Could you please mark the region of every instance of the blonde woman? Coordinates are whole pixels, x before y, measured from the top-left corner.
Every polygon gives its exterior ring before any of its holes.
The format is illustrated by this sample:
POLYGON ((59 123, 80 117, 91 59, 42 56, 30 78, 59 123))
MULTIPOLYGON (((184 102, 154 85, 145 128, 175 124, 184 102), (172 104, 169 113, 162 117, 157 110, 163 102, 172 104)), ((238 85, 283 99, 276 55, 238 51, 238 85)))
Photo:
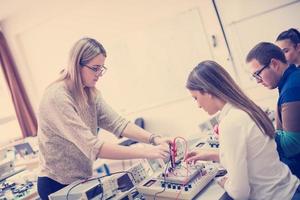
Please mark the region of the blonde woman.
POLYGON ((187 88, 197 103, 199 107, 204 109, 208 114, 212 115, 220 111, 219 124, 219 141, 220 145, 219 150, 201 150, 188 153, 186 157, 186 162, 194 162, 198 160, 212 160, 220 162, 227 170, 227 176, 222 179, 219 183, 226 191, 230 197, 234 199, 285 200, 291 199, 295 193, 294 199, 300 194, 296 192, 299 185, 299 180, 292 174, 287 166, 280 161, 276 148, 276 144, 274 140, 274 129, 272 124, 265 113, 245 95, 239 87, 225 70, 218 64, 212 61, 204 61, 194 68, 190 74, 187 81, 187 88))
POLYGON ((47 88, 44 94, 40 104, 38 116, 38 135, 40 154, 40 163, 41 171, 38 178, 38 190, 39 194, 42 199, 48 199, 48 195, 77 180, 89 178, 92 174, 92 165, 95 160, 99 158, 113 159, 158 158, 166 158, 168 155, 168 149, 167 140, 158 135, 152 134, 140 128, 119 115, 105 102, 100 93, 95 87, 98 79, 102 77, 107 69, 104 64, 107 55, 105 50, 99 42, 91 38, 83 38, 76 43, 72 49, 67 69, 63 73, 61 77, 47 88), (142 148, 134 146, 128 147, 103 142, 97 135, 98 128, 102 128, 112 133, 118 137, 124 136, 141 142, 155 144, 155 145, 142 148))

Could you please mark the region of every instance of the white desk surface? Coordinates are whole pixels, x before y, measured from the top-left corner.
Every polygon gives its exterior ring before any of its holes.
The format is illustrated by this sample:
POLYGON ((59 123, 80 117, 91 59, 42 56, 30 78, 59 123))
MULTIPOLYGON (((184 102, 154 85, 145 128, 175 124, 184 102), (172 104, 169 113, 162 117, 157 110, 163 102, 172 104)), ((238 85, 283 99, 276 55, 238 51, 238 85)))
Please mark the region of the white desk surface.
POLYGON ((220 186, 219 185, 215 180, 213 180, 193 199, 197 200, 195 199, 206 200, 217 200, 221 198, 221 197, 225 192, 225 190, 220 186))
MULTIPOLYGON (((213 180, 193 199, 195 200, 199 200, 197 199, 204 200, 216 200, 220 199, 225 192, 225 190, 214 180, 213 180)), ((100 160, 102 159, 98 160, 94 163, 94 169, 98 167, 104 163, 106 163, 110 165, 114 163, 119 163, 123 161, 109 160, 100 160)), ((192 150, 193 148, 197 149, 197 147, 195 148, 194 145, 195 145, 202 141, 203 142, 205 142, 207 140, 203 138, 199 139, 195 139, 190 146, 192 150)), ((210 148, 210 147, 207 143, 201 147, 199 147, 203 149, 210 148)), ((130 164, 136 163, 141 161, 139 160, 130 160, 134 162, 130 164)))

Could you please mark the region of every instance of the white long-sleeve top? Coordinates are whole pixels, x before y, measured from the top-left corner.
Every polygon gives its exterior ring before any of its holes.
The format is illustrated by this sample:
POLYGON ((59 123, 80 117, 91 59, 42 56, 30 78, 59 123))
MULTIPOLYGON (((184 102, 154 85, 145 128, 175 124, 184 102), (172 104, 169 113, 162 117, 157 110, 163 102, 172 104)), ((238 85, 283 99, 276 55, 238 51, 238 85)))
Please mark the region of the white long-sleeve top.
POLYGON ((220 152, 220 162, 227 170, 228 179, 225 184, 224 187, 227 193, 234 199, 269 200, 287 200, 291 199, 297 188, 300 182, 294 175, 292 175, 288 167, 280 161, 276 148, 276 144, 274 140, 263 134, 255 123, 246 112, 236 108, 227 103, 223 108, 220 114, 219 134, 220 152))

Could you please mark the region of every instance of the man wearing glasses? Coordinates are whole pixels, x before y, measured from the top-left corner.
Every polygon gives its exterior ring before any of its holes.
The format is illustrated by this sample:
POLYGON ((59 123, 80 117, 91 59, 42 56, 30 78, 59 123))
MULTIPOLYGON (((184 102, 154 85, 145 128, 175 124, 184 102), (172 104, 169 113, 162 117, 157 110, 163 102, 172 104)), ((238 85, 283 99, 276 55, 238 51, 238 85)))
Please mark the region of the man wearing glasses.
POLYGON ((252 76, 256 79, 256 81, 269 89, 278 88, 279 94, 277 105, 276 128, 277 133, 275 137, 277 148, 281 161, 288 165, 294 175, 295 174, 299 179, 300 175, 300 70, 293 64, 288 65, 284 54, 279 47, 271 43, 261 42, 251 49, 247 56, 246 61, 249 65, 252 72, 252 76))

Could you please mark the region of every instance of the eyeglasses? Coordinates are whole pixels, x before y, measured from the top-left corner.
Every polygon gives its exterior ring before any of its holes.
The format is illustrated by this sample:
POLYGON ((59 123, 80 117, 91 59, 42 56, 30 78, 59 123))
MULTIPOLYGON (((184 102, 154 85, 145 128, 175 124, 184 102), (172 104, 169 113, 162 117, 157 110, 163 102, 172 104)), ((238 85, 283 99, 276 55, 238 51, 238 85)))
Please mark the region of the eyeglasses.
POLYGON ((95 65, 93 66, 83 65, 88 68, 97 74, 102 75, 100 76, 104 75, 107 70, 107 68, 103 65, 95 65))
POLYGON ((260 75, 263 70, 268 67, 269 67, 270 63, 269 61, 269 63, 263 66, 258 70, 251 75, 258 81, 261 81, 262 79, 262 77, 260 75))

